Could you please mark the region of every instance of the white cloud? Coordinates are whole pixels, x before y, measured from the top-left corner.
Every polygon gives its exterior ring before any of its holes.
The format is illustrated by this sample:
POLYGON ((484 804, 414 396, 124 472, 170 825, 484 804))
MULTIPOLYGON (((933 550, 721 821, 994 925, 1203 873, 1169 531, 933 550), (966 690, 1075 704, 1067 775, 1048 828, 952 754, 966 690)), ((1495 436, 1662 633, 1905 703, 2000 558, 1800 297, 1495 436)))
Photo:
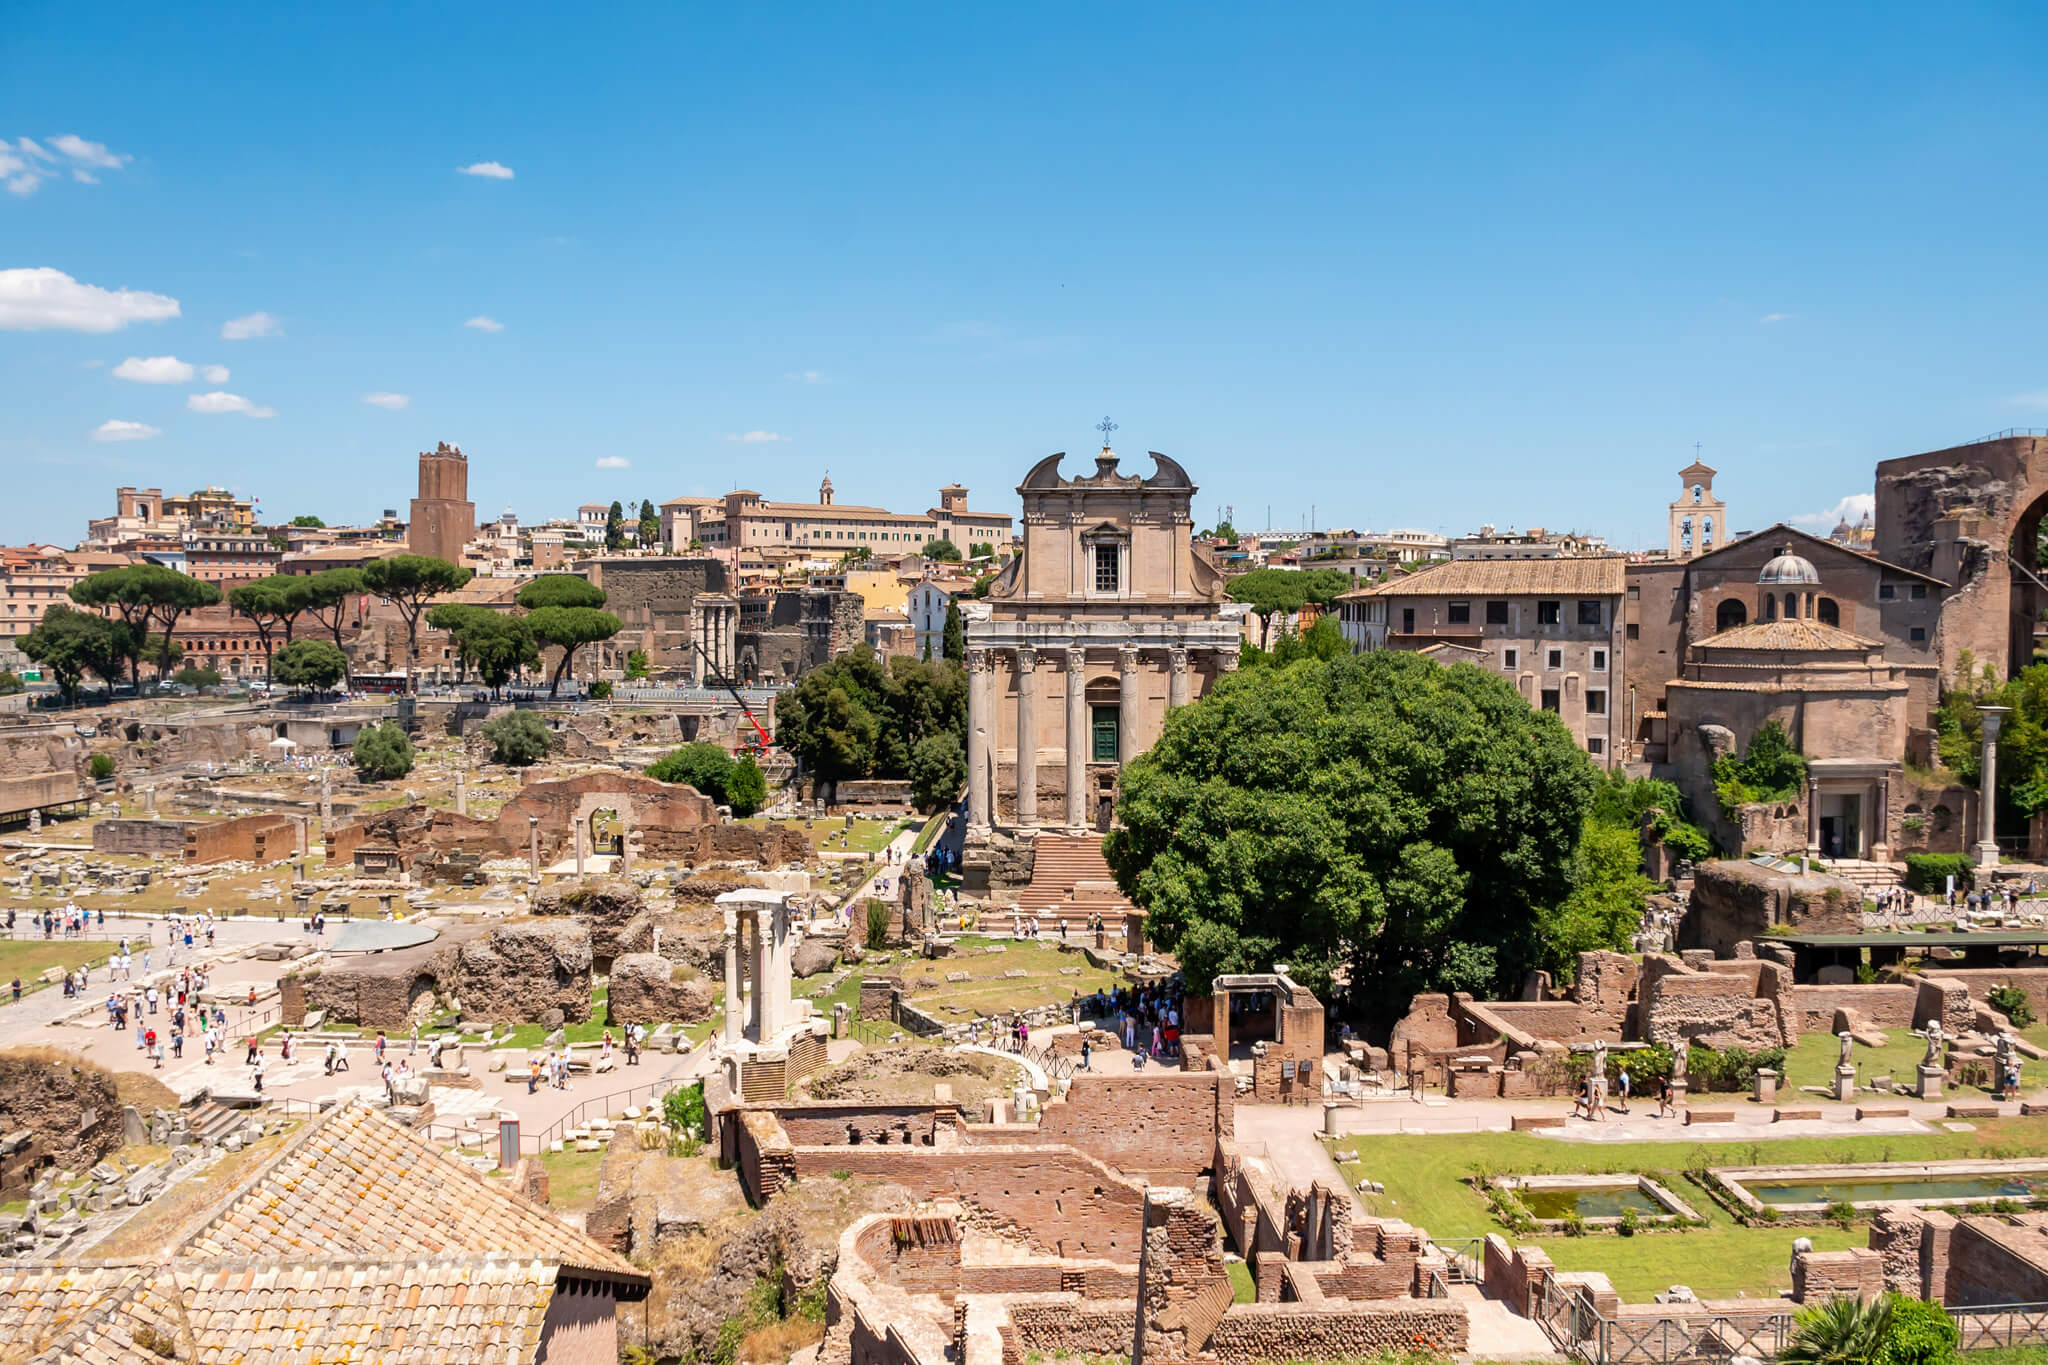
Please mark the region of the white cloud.
POLYGON ((613 470, 626 469, 630 467, 630 460, 622 456, 611 455, 598 458, 595 462, 595 467, 600 469, 613 470))
POLYGON ((221 336, 227 340, 243 340, 283 335, 277 319, 266 312, 260 311, 229 320, 222 325, 221 336))
POLYGON ((98 184, 100 179, 90 169, 120 169, 133 159, 130 155, 111 153, 105 145, 68 134, 49 139, 56 152, 30 138, 24 137, 11 144, 0 138, 0 180, 12 194, 22 198, 35 193, 44 181, 62 175, 58 153, 68 159, 71 178, 79 183, 98 184))
POLYGON ((129 155, 111 153, 105 144, 90 141, 74 135, 68 134, 51 138, 51 145, 64 155, 79 164, 106 169, 119 169, 133 158, 129 155))
POLYGON ((252 418, 268 418, 277 415, 274 409, 255 405, 242 396, 225 392, 217 391, 188 397, 187 408, 195 412, 213 414, 239 413, 252 418))
POLYGON ((228 367, 216 364, 201 366, 201 373, 207 382, 215 384, 224 384, 230 379, 230 373, 228 367))
POLYGON ((161 434, 161 429, 138 422, 110 419, 102 424, 91 433, 91 439, 97 442, 119 442, 151 439, 161 434))
POLYGON ((1845 496, 1832 508, 1824 511, 1797 515, 1789 518, 1794 524, 1824 528, 1830 530, 1843 520, 1854 526, 1867 514, 1874 510, 1874 495, 1865 493, 1845 496))
POLYGON ((148 357, 129 357, 112 371, 113 377, 140 383, 155 384, 172 384, 189 382, 194 377, 195 367, 172 356, 148 357))
POLYGON ((363 395, 362 401, 366 404, 394 411, 406 409, 411 401, 408 395, 392 392, 378 391, 363 395))
POLYGON ((496 161, 485 161, 457 168, 459 174, 476 177, 500 180, 511 180, 516 176, 512 169, 496 161))
POLYGON ((779 433, 762 430, 755 430, 742 433, 730 433, 724 439, 750 444, 780 442, 787 441, 788 438, 779 433))
POLYGON ((488 316, 481 315, 466 319, 463 325, 468 328, 491 333, 495 333, 504 330, 504 324, 488 316))
POLYGON ((820 371, 816 370, 799 371, 787 372, 784 377, 787 381, 809 384, 818 384, 824 382, 824 377, 820 371))
POLYGON ((32 331, 55 330, 102 333, 119 330, 136 321, 160 321, 181 315, 178 300, 150 292, 106 289, 81 283, 54 267, 0 269, 0 330, 32 331))
POLYGON ((1759 321, 1766 324, 1773 324, 1789 320, 1792 315, 1784 312, 1772 312, 1762 316, 1759 321))

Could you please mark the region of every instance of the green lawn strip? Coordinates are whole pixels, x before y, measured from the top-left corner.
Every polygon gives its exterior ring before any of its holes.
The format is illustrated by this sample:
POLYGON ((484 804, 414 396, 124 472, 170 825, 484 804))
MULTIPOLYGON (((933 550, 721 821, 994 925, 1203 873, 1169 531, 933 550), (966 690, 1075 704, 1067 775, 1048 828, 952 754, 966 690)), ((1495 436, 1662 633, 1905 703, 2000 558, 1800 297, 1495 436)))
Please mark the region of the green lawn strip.
POLYGON ((28 940, 0 940, 0 985, 18 976, 27 990, 41 972, 52 967, 75 968, 83 964, 97 964, 112 954, 115 944, 108 942, 95 940, 32 939, 28 940))
POLYGON ((1226 1261, 1226 1267, 1233 1289, 1233 1302, 1238 1303, 1249 1303, 1256 1302, 1256 1287, 1248 1265, 1239 1260, 1226 1261))
POLYGON ((925 823, 912 847, 912 854, 920 856, 927 852, 939 835, 945 828, 950 816, 950 810, 942 810, 935 814, 925 823))
POLYGON ((599 1172, 606 1153, 602 1148, 594 1152, 567 1150, 559 1153, 547 1151, 541 1153, 540 1159, 549 1176, 549 1204, 552 1208, 570 1210, 591 1207, 596 1201, 599 1172))
POLYGON ((1540 1245, 1562 1268, 1604 1271, 1627 1302, 1640 1302, 1673 1284, 1686 1284, 1705 1297, 1766 1296, 1789 1285, 1790 1244, 1796 1236, 1811 1236, 1820 1250, 1866 1245, 1866 1227, 1740 1226, 1682 1173, 1687 1167, 1816 1164, 2018 1157, 2048 1145, 2048 1119, 1982 1120, 1976 1132, 1777 1139, 1752 1142, 1651 1142, 1593 1146, 1516 1133, 1436 1134, 1337 1139, 1337 1148, 1359 1151, 1361 1161, 1343 1165, 1349 1184, 1368 1178, 1384 1184, 1387 1194, 1357 1196, 1370 1214, 1407 1221, 1446 1241, 1504 1232, 1467 1179, 1478 1168, 1494 1174, 1651 1173, 1711 1224, 1704 1229, 1619 1236, 1514 1238, 1511 1243, 1540 1245))
POLYGON ((2048 1365, 2048 1346, 2020 1346, 1963 1352, 1957 1357, 1967 1365, 2048 1365))
MULTIPOLYGON (((1820 1097, 1807 1092, 1801 1087, 1817 1087, 1831 1091, 1839 1058, 1839 1040, 1832 1035, 1818 1032, 1805 1034, 1787 1056, 1779 1092, 1779 1105, 1798 1107, 1814 1102, 1820 1097)), ((1918 1065, 1925 1053, 1925 1042, 1901 1027, 1885 1030, 1889 1040, 1883 1048, 1873 1048, 1852 1044, 1852 1059, 1857 1068, 1859 1085, 1867 1085, 1872 1079, 1889 1071, 1897 1088, 1906 1090, 1916 1084, 1918 1065)))

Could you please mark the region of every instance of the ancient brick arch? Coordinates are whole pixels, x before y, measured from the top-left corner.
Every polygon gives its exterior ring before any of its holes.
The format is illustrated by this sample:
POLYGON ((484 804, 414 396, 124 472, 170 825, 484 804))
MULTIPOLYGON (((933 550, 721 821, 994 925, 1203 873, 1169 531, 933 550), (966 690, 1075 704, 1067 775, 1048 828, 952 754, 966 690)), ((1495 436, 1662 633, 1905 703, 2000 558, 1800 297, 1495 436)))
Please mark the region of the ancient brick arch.
POLYGON ((539 820, 535 827, 544 860, 554 861, 574 850, 574 833, 579 824, 588 830, 590 820, 600 810, 614 810, 627 837, 636 832, 665 831, 682 832, 719 824, 716 808, 712 801, 688 786, 668 784, 641 776, 622 773, 592 773, 557 781, 530 783, 497 816, 497 834, 515 848, 525 848, 529 838, 529 816, 539 820))
POLYGON ((2048 437, 2008 434, 1948 449, 1881 462, 1876 471, 1875 547, 1879 558, 1941 578, 1956 588, 1943 602, 1937 640, 1942 671, 1951 674, 1962 651, 2008 676, 2031 662, 2034 624, 2048 605, 2048 576, 2039 563, 2037 537, 2048 506, 2048 437))

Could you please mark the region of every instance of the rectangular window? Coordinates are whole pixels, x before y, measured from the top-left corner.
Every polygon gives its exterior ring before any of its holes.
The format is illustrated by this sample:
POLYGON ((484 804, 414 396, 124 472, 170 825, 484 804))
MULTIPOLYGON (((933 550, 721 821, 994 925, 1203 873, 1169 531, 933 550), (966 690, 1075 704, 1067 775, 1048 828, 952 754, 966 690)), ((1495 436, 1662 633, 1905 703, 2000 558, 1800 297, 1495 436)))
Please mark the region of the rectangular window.
POLYGON ((1485 620, 1487 625, 1507 625, 1509 621, 1509 603, 1503 600, 1491 600, 1486 603, 1485 620))
POLYGON ((1540 705, 1542 710, 1554 713, 1560 712, 1560 692, 1556 689, 1542 689, 1540 696, 1540 705))
POLYGON ((1540 600, 1537 605, 1538 609, 1538 625, 1556 625, 1560 623, 1561 617, 1561 603, 1554 600, 1540 600))
POLYGON ((1447 623, 1458 625, 1470 624, 1471 615, 1469 602, 1450 602, 1447 608, 1447 623))
POLYGON ((1588 714, 1605 714, 1607 694, 1604 690, 1588 690, 1585 695, 1585 708, 1588 714))
POLYGON ((1887 582, 1879 586, 1878 593, 1879 600, 1893 600, 1896 596, 1896 586, 1887 582))
POLYGON ((1607 651, 1603 649, 1594 649, 1591 655, 1591 669, 1596 672, 1605 672, 1607 667, 1607 651))
POLYGON ((1513 648, 1503 650, 1503 665, 1505 669, 1512 670, 1518 668, 1518 650, 1513 648))
POLYGON ((1114 545, 1096 545, 1094 549, 1094 572, 1095 590, 1099 592, 1116 592, 1119 588, 1119 547, 1114 545))
POLYGON ((1625 638, 1630 641, 1634 641, 1639 639, 1639 625, 1630 622, 1625 628, 1625 638))
POLYGON ((1913 600, 1924 600, 1927 595, 1927 589, 1925 584, 1915 584, 1911 585, 1910 596, 1913 600))
POLYGON ((1599 626, 1603 621, 1602 604, 1599 600, 1582 600, 1577 602, 1577 621, 1580 626, 1599 626))
POLYGON ((1640 599, 1640 589, 1639 585, 1630 584, 1627 589, 1627 600, 1636 601, 1640 599))
POLYGON ((1604 740, 1600 737, 1588 737, 1587 744, 1589 755, 1600 756, 1604 750, 1604 740))
POLYGON ((1911 642, 1918 643, 1923 643, 1926 638, 1926 630, 1922 627, 1911 627, 1909 637, 1911 642))
POLYGON ((1118 706, 1096 706, 1092 708, 1091 746, 1092 762, 1118 762, 1120 754, 1120 716, 1118 706))
POLYGON ((1551 649, 1546 652, 1546 669, 1554 671, 1562 668, 1562 651, 1558 649, 1551 649))

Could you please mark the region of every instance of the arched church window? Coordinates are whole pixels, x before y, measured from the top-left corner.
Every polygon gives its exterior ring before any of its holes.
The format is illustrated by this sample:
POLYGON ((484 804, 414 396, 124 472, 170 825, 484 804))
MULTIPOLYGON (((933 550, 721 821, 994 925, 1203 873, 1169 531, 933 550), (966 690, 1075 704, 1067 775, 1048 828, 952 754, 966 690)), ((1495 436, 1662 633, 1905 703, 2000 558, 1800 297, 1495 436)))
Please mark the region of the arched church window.
POLYGON ((1777 610, 1777 599, 1774 595, 1766 593, 1762 598, 1762 621, 1775 621, 1778 615, 1777 610))
POLYGON ((1822 624, 1835 627, 1840 627, 1840 617, 1839 606, 1833 598, 1820 597, 1817 603, 1817 618, 1822 624))
POLYGON ((1692 499, 1695 505, 1701 504, 1703 500, 1703 485, 1695 484, 1692 488, 1692 499))
POLYGON ((1722 601, 1716 609, 1715 626, 1717 634, 1746 624, 1747 618, 1747 606, 1739 599, 1731 598, 1722 601))
POLYGON ((1798 619, 1799 615, 1797 594, 1789 592, 1784 595, 1784 614, 1786 619, 1791 620, 1798 619))

